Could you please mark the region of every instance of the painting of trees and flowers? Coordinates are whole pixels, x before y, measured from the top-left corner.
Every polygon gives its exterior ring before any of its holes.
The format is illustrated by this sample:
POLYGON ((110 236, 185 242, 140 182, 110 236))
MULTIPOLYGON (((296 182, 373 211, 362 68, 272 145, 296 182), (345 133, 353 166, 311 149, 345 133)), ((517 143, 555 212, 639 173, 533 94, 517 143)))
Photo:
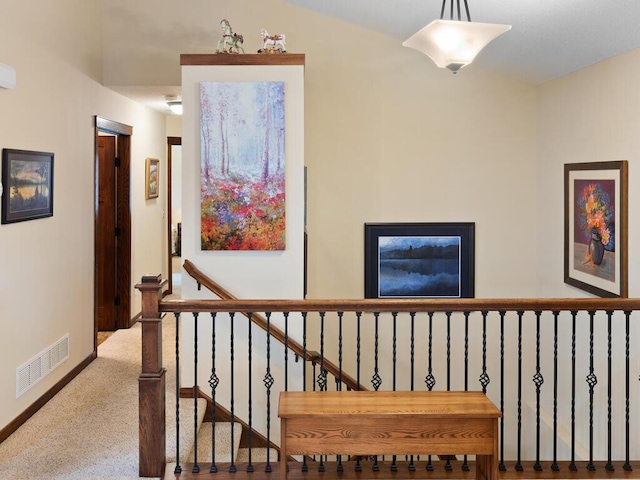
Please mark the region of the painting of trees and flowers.
POLYGON ((201 250, 285 250, 285 145, 284 82, 204 82, 200 84, 201 158, 201 250))
POLYGON ((3 149, 2 160, 2 182, 4 186, 2 197, 2 224, 53 216, 53 153, 7 149, 3 149))
POLYGON ((565 213, 565 282, 601 296, 626 296, 627 257, 626 250, 627 162, 596 162, 565 165, 565 213))

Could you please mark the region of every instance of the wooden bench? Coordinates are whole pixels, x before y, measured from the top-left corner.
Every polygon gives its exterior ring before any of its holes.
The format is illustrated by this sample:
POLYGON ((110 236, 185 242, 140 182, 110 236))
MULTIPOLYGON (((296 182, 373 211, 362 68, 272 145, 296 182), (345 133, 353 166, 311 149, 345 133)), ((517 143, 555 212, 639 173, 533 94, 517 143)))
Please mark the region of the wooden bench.
POLYGON ((498 419, 502 414, 485 395, 479 392, 365 392, 345 391, 341 392, 281 392, 278 415, 281 419, 281 480, 287 480, 286 458, 290 455, 448 455, 461 454, 476 455, 476 479, 496 480, 498 469, 498 419))

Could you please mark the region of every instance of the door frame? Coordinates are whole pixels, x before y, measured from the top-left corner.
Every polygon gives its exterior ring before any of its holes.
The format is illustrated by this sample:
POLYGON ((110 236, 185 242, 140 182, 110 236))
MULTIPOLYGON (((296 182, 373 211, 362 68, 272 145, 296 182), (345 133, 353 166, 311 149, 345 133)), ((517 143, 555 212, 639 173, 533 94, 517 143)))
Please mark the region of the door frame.
POLYGON ((172 146, 177 145, 182 145, 182 138, 169 136, 167 139, 167 146, 168 150, 167 155, 167 223, 168 267, 168 287, 163 294, 163 296, 169 295, 173 293, 173 287, 172 276, 173 272, 172 265, 172 186, 172 146))
POLYGON ((94 163, 94 306, 94 349, 97 349, 97 334, 98 330, 97 317, 97 286, 98 266, 96 260, 97 237, 98 187, 99 186, 98 169, 99 154, 98 138, 101 132, 116 135, 116 155, 120 162, 118 167, 117 180, 118 184, 117 189, 118 194, 117 203, 117 225, 120 230, 120 234, 118 238, 117 273, 117 285, 116 294, 120 300, 117 312, 115 325, 117 329, 131 327, 131 317, 131 236, 130 185, 131 145, 132 127, 118 122, 95 115, 94 163))

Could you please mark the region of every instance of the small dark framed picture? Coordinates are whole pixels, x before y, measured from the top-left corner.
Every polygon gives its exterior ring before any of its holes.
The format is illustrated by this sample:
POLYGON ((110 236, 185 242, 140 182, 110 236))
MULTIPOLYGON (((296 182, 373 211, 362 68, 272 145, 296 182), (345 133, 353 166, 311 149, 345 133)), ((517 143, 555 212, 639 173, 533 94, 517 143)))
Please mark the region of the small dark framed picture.
POLYGON ((565 196, 564 282, 568 284, 601 297, 627 297, 627 278, 628 274, 627 245, 628 161, 610 161, 604 162, 564 164, 565 196))
POLYGON ((474 298, 474 277, 475 223, 366 223, 365 228, 365 298, 474 298))
POLYGON ((2 200, 1 223, 5 224, 53 216, 53 189, 54 157, 53 153, 9 149, 3 149, 2 156, 2 181, 3 187, 2 200))

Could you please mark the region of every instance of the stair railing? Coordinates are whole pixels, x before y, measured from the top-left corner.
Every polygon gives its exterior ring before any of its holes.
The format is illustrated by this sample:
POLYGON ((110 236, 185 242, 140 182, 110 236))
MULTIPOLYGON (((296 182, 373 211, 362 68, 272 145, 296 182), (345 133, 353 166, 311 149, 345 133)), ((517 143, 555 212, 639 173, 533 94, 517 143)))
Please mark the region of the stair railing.
MULTIPOLYGON (((262 315, 258 313, 254 313, 249 317, 246 312, 241 312, 245 317, 250 318, 251 322, 270 334, 270 336, 295 353, 297 357, 302 358, 315 365, 322 361, 322 368, 345 386, 349 390, 367 390, 367 388, 359 383, 354 378, 347 374, 337 365, 325 357, 321 358, 320 352, 314 351, 307 351, 301 344, 287 336, 283 331, 272 325, 268 325, 267 319, 262 315)), ((223 300, 238 300, 238 298, 225 289, 199 269, 189 260, 185 259, 183 266, 184 270, 197 282, 199 290, 201 285, 223 300)))
MULTIPOLYGON (((414 320, 418 319, 422 344, 418 378, 426 373, 424 384, 431 391, 437 382, 440 389, 461 389, 464 371, 464 390, 481 390, 491 396, 504 414, 500 427, 500 471, 525 472, 521 478, 535 478, 541 470, 562 471, 563 478, 608 478, 613 469, 630 478, 638 478, 639 467, 631 464, 631 437, 637 443, 637 431, 630 428, 632 418, 637 418, 636 403, 629 400, 638 392, 637 384, 630 385, 630 378, 638 378, 638 372, 631 373, 631 340, 630 317, 640 309, 640 299, 470 299, 370 300, 185 300, 178 302, 160 301, 161 277, 148 276, 137 287, 142 291, 143 365, 140 381, 140 476, 159 476, 164 466, 164 432, 164 376, 161 347, 161 315, 166 312, 192 320, 195 327, 194 344, 197 345, 197 324, 212 325, 214 330, 221 314, 229 314, 231 359, 221 358, 225 369, 233 365, 233 326, 238 313, 251 317, 262 311, 266 317, 267 367, 264 379, 267 402, 272 394, 273 379, 269 364, 272 313, 300 313, 303 326, 313 316, 313 320, 342 322, 343 318, 358 322, 366 317, 371 335, 367 353, 374 357, 371 382, 376 391, 384 384, 386 389, 414 389, 414 320), (411 348, 397 354, 396 323, 410 321, 411 348), (411 387, 400 381, 399 373, 411 353, 411 387), (542 418, 542 392, 553 402, 553 418, 542 418), (557 444, 560 439, 570 451, 570 458, 561 458, 557 444), (431 359, 436 356, 431 334, 439 335, 440 349, 437 362, 431 359), (505 423, 509 428, 507 445, 513 457, 505 461, 505 423), (524 414, 530 409, 535 427, 528 426, 524 414), (582 453, 576 444, 587 437, 589 442, 582 453), (464 361, 450 353, 462 352, 460 345, 464 345, 464 361), (471 386, 468 375, 474 371, 479 374, 471 386), (383 335, 383 325, 393 329, 393 334, 383 335), (558 324, 565 327, 565 335, 558 336, 558 324), (612 375, 612 364, 616 365, 620 379, 612 375), (549 427, 541 434, 542 421, 549 427), (521 456, 522 451, 531 458, 526 461, 521 456), (606 457, 606 462, 597 462, 598 458, 606 457), (542 352, 541 343, 550 352, 542 352)), ((324 361, 324 349, 321 345, 320 357, 314 360, 322 367, 317 382, 320 390, 327 389, 324 361)), ((390 471, 399 471, 395 456, 390 471)), ((302 357, 306 358, 306 338, 302 346, 302 357)), ((321 457, 317 470, 324 471, 325 466, 321 457)), ((428 456, 426 469, 434 468, 428 456)), ((338 458, 337 472, 344 467, 338 458)), ((233 460, 228 472, 236 471, 233 460)), ((267 425, 271 410, 267 403, 267 425)), ((462 469, 469 467, 465 456, 462 469)), ((415 468, 412 456, 408 468, 415 468)), ((373 469, 380 468, 376 457, 373 469)), ((320 328, 321 344, 325 333, 320 328)), ((212 381, 216 369, 213 361, 212 381)), ((447 460, 446 470, 453 468, 447 460)), ((284 344, 290 342, 285 333, 284 344)), ((357 351, 360 356, 359 333, 357 351)), ((267 461, 266 474, 271 471, 267 461)), ((426 388, 417 384, 416 390, 426 388)))

